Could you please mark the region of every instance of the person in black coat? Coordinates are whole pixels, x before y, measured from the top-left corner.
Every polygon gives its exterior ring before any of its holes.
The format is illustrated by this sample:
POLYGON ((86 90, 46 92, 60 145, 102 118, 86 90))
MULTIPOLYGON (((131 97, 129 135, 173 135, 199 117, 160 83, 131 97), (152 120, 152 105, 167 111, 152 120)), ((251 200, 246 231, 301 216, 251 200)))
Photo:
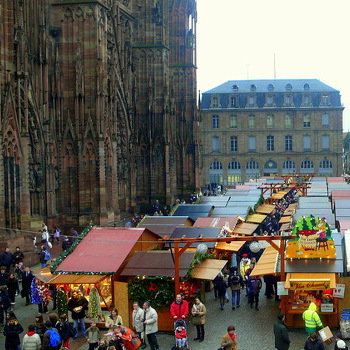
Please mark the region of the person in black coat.
POLYGON ((26 298, 26 305, 29 305, 30 303, 31 289, 31 284, 34 277, 29 267, 27 265, 23 274, 22 281, 22 287, 21 296, 26 298))
POLYGON ((224 308, 226 295, 227 285, 222 275, 220 275, 217 281, 217 291, 220 302, 220 309, 223 310, 224 308))
POLYGON ((321 339, 319 338, 317 333, 315 332, 311 334, 307 339, 304 346, 304 350, 325 350, 324 344, 323 343, 321 339))
POLYGON ((88 302, 86 298, 78 291, 73 291, 72 296, 68 302, 68 310, 71 311, 75 330, 77 336, 79 331, 79 327, 80 325, 81 334, 82 336, 86 336, 85 322, 85 311, 88 310, 88 302))
POLYGON ((16 319, 10 319, 4 328, 4 334, 6 338, 5 343, 5 350, 18 350, 19 345, 21 344, 19 334, 20 334, 24 331, 23 328, 20 324, 16 319))
POLYGON ((23 262, 24 258, 24 254, 23 253, 20 249, 21 248, 17 246, 15 252, 13 254, 13 266, 16 266, 14 265, 21 263, 19 262, 23 262))
POLYGON ((274 325, 273 330, 274 330, 275 342, 275 348, 278 350, 288 350, 290 345, 290 341, 288 331, 285 325, 284 326, 284 321, 285 317, 284 314, 279 314, 278 317, 277 321, 274 325))
POLYGON ((6 272, 9 272, 13 259, 13 254, 11 254, 8 247, 7 247, 4 252, 0 255, 0 265, 5 266, 6 268, 6 272))
POLYGON ((14 274, 12 272, 9 276, 8 282, 7 283, 8 295, 10 299, 11 303, 11 304, 15 304, 15 299, 16 293, 19 293, 19 285, 17 280, 14 274))
POLYGON ((6 271, 6 267, 3 267, 3 265, 0 269, 0 286, 4 286, 7 285, 7 280, 8 282, 9 275, 6 271))
POLYGON ((7 315, 7 313, 11 306, 11 303, 7 293, 7 288, 6 286, 2 286, 0 289, 0 324, 3 325, 4 321, 4 314, 7 315))

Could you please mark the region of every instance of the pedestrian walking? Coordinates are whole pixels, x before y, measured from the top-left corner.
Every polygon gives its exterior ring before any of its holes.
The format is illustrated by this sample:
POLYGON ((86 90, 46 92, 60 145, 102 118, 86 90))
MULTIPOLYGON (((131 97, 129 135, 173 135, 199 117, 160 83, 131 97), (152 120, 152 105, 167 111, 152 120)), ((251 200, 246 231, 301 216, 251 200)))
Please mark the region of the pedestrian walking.
POLYGON ((59 321, 57 325, 57 329, 60 335, 62 342, 62 348, 69 349, 70 349, 69 343, 70 339, 70 338, 74 336, 74 330, 72 326, 70 324, 67 319, 67 315, 66 314, 62 314, 59 319, 59 321))
POLYGON ((288 350, 290 345, 290 341, 288 331, 284 323, 285 318, 284 314, 279 314, 276 323, 275 323, 273 328, 275 339, 275 348, 278 350, 288 350))
POLYGON ((2 286, 6 286, 7 284, 7 282, 9 277, 9 273, 6 272, 6 268, 5 266, 1 266, 0 271, 0 287, 2 286))
POLYGON ((111 308, 110 314, 106 317, 105 324, 105 328, 108 328, 108 332, 112 332, 115 325, 116 326, 124 324, 121 316, 120 314, 119 316, 118 309, 114 308, 112 310, 111 308))
POLYGON ((19 285, 17 280, 15 276, 15 274, 11 273, 7 282, 7 286, 8 294, 10 301, 12 305, 15 305, 15 300, 16 294, 19 294, 19 285))
POLYGON ((4 328, 5 343, 5 350, 17 350, 19 349, 21 344, 19 335, 24 331, 23 328, 17 319, 13 319, 8 320, 8 321, 4 328))
POLYGON ((145 338, 145 336, 143 333, 144 328, 143 321, 143 317, 144 313, 143 309, 139 306, 138 302, 134 302, 133 304, 132 319, 132 326, 134 330, 137 334, 141 340, 144 345, 145 338))
POLYGON ((317 328, 323 328, 323 325, 317 312, 316 313, 317 308, 316 304, 312 302, 311 302, 308 308, 302 315, 302 317, 305 323, 305 329, 306 331, 309 335, 317 331, 317 328))
POLYGON ((39 260, 41 264, 41 268, 43 268, 47 266, 47 262, 51 259, 51 255, 46 245, 41 245, 41 249, 39 253, 39 260))
POLYGON ((43 337, 42 344, 42 350, 59 350, 61 347, 61 338, 57 329, 53 327, 52 323, 50 321, 46 321, 44 325, 45 325, 46 330, 43 337))
POLYGON ((22 278, 22 287, 21 296, 26 298, 26 305, 29 305, 31 301, 31 284, 34 277, 29 267, 27 267, 29 266, 25 267, 24 272, 22 278))
POLYGON ((35 332, 40 336, 41 339, 41 341, 46 330, 45 326, 44 325, 43 317, 41 313, 38 313, 35 317, 35 321, 34 328, 35 332))
POLYGON ((235 332, 235 328, 233 325, 229 325, 227 329, 227 332, 223 337, 221 341, 221 347, 226 350, 237 350, 237 337, 235 332))
POLYGON ((101 338, 101 333, 95 321, 92 321, 90 327, 86 329, 87 337, 87 341, 89 345, 88 350, 95 350, 98 346, 98 344, 101 338))
POLYGON ((262 282, 259 276, 249 276, 247 281, 248 295, 248 304, 249 302, 251 308, 253 308, 253 304, 255 303, 255 308, 258 312, 259 310, 259 296, 260 290, 262 286, 262 282))
POLYGON ((144 313, 144 317, 145 333, 147 336, 148 342, 150 346, 151 350, 159 350, 159 346, 158 344, 156 335, 158 331, 158 315, 155 309, 151 307, 150 302, 146 301, 143 305, 144 313))
POLYGON ((41 350, 42 343, 41 340, 40 336, 35 332, 35 326, 33 325, 29 325, 28 327, 28 331, 24 336, 22 344, 22 350, 41 350))
POLYGON ((174 320, 175 321, 179 319, 181 319, 185 320, 187 317, 189 313, 188 302, 185 300, 183 300, 181 294, 177 294, 176 297, 175 301, 173 302, 172 303, 170 307, 170 313, 174 320))
POLYGON ((304 346, 304 350, 325 350, 324 344, 323 343, 316 332, 314 332, 310 334, 306 341, 304 346))
POLYGON ((14 254, 10 253, 10 249, 7 247, 6 247, 4 252, 0 255, 0 265, 5 267, 7 274, 10 270, 10 268, 13 261, 13 255, 14 254))
POLYGON ((59 244, 60 241, 61 231, 59 228, 60 227, 54 226, 54 233, 53 237, 55 242, 56 240, 57 244, 59 244))
POLYGON ((4 320, 6 320, 7 316, 7 314, 11 306, 10 298, 9 297, 7 293, 7 288, 6 286, 2 286, 1 288, 0 286, 0 326, 3 326, 4 324, 4 320))
POLYGON ((244 288, 244 284, 242 276, 238 274, 237 267, 233 267, 229 270, 231 271, 228 280, 228 285, 231 289, 232 305, 232 310, 236 310, 234 309, 240 307, 240 302, 241 288, 244 288))
POLYGON ((14 253, 13 254, 13 266, 15 266, 20 263, 22 262, 23 264, 24 256, 24 255, 22 251, 21 251, 19 246, 17 246, 14 253))
POLYGON ((79 333, 79 329, 80 327, 81 334, 82 336, 86 336, 85 324, 85 312, 88 308, 88 302, 86 298, 79 292, 75 290, 72 294, 72 296, 68 302, 68 310, 71 311, 73 320, 74 326, 76 333, 75 337, 77 337, 79 333))
POLYGON ((220 310, 224 310, 224 307, 226 300, 227 285, 224 279, 222 274, 218 279, 217 282, 217 291, 220 304, 220 310))
POLYGON ((207 311, 205 305, 201 302, 199 298, 195 298, 194 304, 193 304, 192 308, 191 313, 193 317, 192 319, 192 323, 196 326, 197 335, 194 339, 195 341, 198 340, 201 342, 204 340, 205 333, 204 326, 206 322, 206 315, 207 311))

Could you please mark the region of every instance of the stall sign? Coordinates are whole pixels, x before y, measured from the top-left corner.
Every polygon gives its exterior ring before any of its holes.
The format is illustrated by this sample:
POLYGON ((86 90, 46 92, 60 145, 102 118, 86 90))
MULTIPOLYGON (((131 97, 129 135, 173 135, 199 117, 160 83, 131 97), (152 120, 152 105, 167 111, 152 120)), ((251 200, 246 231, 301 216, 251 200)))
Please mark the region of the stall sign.
POLYGON ((336 288, 333 291, 333 297, 342 298, 344 298, 345 292, 345 284, 336 284, 336 288))
POLYGON ((291 282, 290 286, 290 290, 321 290, 328 289, 329 287, 329 281, 302 281, 298 282, 291 282))
POLYGON ((321 304, 321 312, 333 312, 333 304, 329 303, 327 304, 321 304))
POLYGON ((288 289, 285 288, 285 282, 281 281, 279 282, 277 282, 277 295, 279 296, 288 295, 288 289))

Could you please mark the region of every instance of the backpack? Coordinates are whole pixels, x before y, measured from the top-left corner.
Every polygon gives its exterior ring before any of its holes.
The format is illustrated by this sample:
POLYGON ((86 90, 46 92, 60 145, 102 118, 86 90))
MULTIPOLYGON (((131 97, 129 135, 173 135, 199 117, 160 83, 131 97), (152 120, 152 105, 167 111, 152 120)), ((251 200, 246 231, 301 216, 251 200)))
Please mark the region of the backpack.
POLYGON ((47 261, 51 259, 51 255, 49 251, 46 249, 44 252, 44 259, 47 261))
POLYGON ((235 286, 240 284, 240 276, 238 275, 231 275, 229 279, 229 285, 231 286, 235 286))
POLYGON ((250 288, 252 293, 250 294, 258 294, 260 288, 260 284, 258 279, 254 278, 250 280, 250 288))
POLYGON ((55 347, 59 346, 61 343, 61 338, 56 328, 53 328, 50 330, 45 331, 49 334, 49 338, 50 342, 49 345, 54 348, 55 347))

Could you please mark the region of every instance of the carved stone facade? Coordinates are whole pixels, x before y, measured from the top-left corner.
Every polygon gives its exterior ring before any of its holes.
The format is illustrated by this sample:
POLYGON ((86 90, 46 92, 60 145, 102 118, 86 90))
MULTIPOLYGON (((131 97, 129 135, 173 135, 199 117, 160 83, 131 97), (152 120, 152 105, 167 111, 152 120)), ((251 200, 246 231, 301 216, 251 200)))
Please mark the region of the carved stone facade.
POLYGON ((133 211, 139 203, 150 202, 157 198, 169 203, 176 197, 199 186, 198 116, 196 102, 196 2, 192 0, 30 0, 0 0, 0 145, 0 227, 29 228, 35 226, 35 222, 43 219, 62 225, 83 225, 91 220, 98 225, 111 224, 119 218, 120 213, 133 211))

